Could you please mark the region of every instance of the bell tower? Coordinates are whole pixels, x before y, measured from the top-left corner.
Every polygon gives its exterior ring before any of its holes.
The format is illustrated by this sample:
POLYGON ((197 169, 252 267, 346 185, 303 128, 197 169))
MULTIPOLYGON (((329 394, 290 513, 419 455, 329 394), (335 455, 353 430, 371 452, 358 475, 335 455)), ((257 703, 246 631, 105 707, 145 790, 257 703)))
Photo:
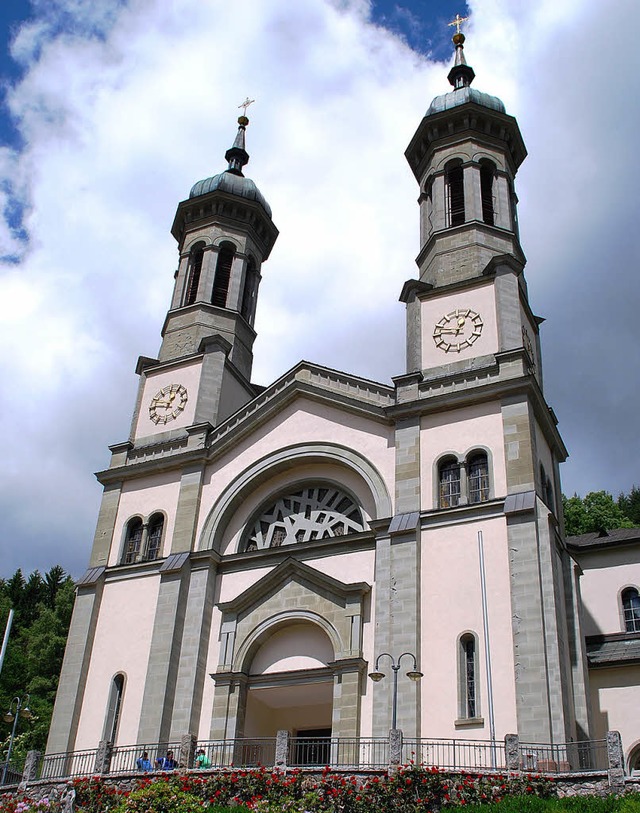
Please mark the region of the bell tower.
POLYGON ((179 261, 171 304, 162 329, 162 342, 158 359, 140 358, 137 370, 141 377, 138 401, 131 432, 132 441, 168 432, 184 432, 189 427, 219 424, 257 394, 250 380, 253 360, 254 324, 262 264, 267 259, 279 233, 272 220, 270 206, 254 182, 242 173, 249 160, 244 137, 250 120, 244 115, 239 117, 236 139, 224 155, 229 167, 223 172, 193 184, 188 198, 178 205, 171 232, 178 243, 179 261))
MULTIPOLYGON (((455 61, 447 78, 453 89, 433 99, 404 154, 419 185, 420 250, 416 259, 418 278, 405 282, 400 299, 407 307, 407 373, 395 378, 398 420, 396 503, 406 515, 423 510, 421 545, 437 547, 439 528, 454 527, 461 546, 468 545, 459 561, 460 568, 474 560, 477 534, 491 535, 496 564, 510 574, 498 591, 507 597, 515 680, 514 692, 518 733, 529 742, 562 742, 581 737, 589 728, 585 682, 572 607, 574 568, 563 539, 559 465, 568 456, 543 392, 538 318, 531 309, 524 273, 525 259, 519 238, 514 180, 527 152, 516 119, 507 114, 502 100, 473 88, 474 70, 466 63, 460 17, 456 18, 455 61), (505 525, 490 530, 486 518, 492 509, 505 525)), ((421 618, 425 629, 422 645, 434 649, 439 630, 429 631, 428 613, 421 618)), ((425 557, 426 570, 434 564, 425 557)))
POLYGON ((464 34, 457 32, 453 38, 456 49, 454 64, 447 77, 454 90, 433 100, 405 153, 420 188, 420 252, 417 259, 421 280, 436 287, 480 276, 491 259, 508 253, 523 265, 525 260, 519 241, 517 225, 517 200, 514 189, 514 177, 527 154, 516 119, 506 114, 502 100, 471 87, 475 75, 464 56, 464 34))

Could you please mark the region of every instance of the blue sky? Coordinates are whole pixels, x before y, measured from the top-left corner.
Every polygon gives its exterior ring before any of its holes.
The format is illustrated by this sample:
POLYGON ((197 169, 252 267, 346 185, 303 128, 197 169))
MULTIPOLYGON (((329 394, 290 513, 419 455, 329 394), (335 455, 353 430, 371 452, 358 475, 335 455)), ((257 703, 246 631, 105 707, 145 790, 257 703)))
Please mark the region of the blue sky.
POLYGON ((632 83, 640 73, 639 49, 626 47, 617 20, 634 16, 635 0, 618 0, 615 18, 600 0, 482 0, 369 4, 368 0, 210 0, 33 0, 1 4, 3 102, 0 113, 0 375, 5 390, 0 499, 0 575, 59 563, 78 576, 86 564, 102 492, 91 473, 108 466, 108 445, 127 439, 136 390, 135 360, 157 352, 178 256, 169 230, 175 208, 194 182, 224 168, 224 152, 233 140, 239 102, 251 95, 248 172, 270 203, 281 235, 263 272, 256 325, 254 381, 268 385, 302 358, 384 382, 404 372, 404 311, 397 298, 405 280, 415 276, 418 250, 418 189, 402 154, 433 96, 447 91, 451 54, 449 19, 470 12, 465 53, 476 74, 475 87, 500 97, 519 123, 529 154, 515 180, 531 307, 541 317, 546 393, 571 456, 562 469, 565 493, 606 488, 615 494, 639 483, 640 435, 635 429, 640 398, 640 287, 640 231, 637 226, 639 99, 632 83))

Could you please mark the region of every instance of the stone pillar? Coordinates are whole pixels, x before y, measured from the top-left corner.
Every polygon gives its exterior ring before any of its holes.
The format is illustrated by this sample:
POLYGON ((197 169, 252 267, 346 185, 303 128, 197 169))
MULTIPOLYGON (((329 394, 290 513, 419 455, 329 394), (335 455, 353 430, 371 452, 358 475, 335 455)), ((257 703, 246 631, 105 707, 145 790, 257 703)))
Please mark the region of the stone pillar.
POLYGON ((391 774, 396 772, 402 761, 403 739, 403 733, 401 729, 389 729, 389 773, 391 774))
POLYGON ((515 734, 507 734, 505 737, 505 766, 508 771, 516 771, 520 770, 520 749, 519 736, 515 734))
POLYGON ((200 463, 183 468, 180 484, 180 490, 176 512, 171 549, 171 553, 187 552, 192 550, 194 541, 199 508, 203 473, 203 467, 200 463))
POLYGON ((29 750, 27 753, 22 775, 21 787, 26 786, 28 782, 36 781, 39 762, 42 756, 42 752, 35 750, 29 750))
POLYGON ((113 743, 106 740, 101 740, 98 745, 95 762, 94 773, 99 774, 108 774, 110 770, 110 766, 113 748, 113 743))
POLYGON ((617 794, 623 794, 625 789, 624 776, 624 755, 620 732, 615 731, 607 731, 606 735, 608 766, 609 766, 608 773, 609 786, 612 793, 617 794))
POLYGON ((178 766, 182 769, 188 769, 193 768, 197 739, 196 735, 191 733, 181 735, 178 759, 178 766))
POLYGON ((208 246, 204 248, 203 258, 197 295, 197 301, 210 303, 211 301, 214 282, 214 277, 218 256, 218 247, 208 246))
POLYGON ((275 759, 275 767, 279 770, 285 770, 287 766, 288 756, 289 732, 286 730, 278 730, 276 736, 275 759))
POLYGON ((464 199, 465 201, 465 223, 474 220, 482 221, 482 208, 480 192, 480 167, 477 165, 466 165, 463 169, 464 199))

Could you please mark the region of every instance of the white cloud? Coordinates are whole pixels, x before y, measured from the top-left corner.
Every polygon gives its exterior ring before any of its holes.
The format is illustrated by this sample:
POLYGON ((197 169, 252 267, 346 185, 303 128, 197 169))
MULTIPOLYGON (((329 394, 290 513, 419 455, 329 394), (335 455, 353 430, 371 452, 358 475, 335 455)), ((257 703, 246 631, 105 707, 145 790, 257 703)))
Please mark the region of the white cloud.
MULTIPOLYGON (((418 239, 417 188, 402 154, 433 95, 447 91, 446 67, 422 59, 391 33, 369 22, 369 2, 241 0, 233 4, 151 0, 119 4, 60 0, 17 34, 12 52, 25 66, 24 78, 9 100, 26 145, 17 157, 0 152, 0 177, 28 207, 25 219, 31 242, 19 265, 0 265, 0 295, 6 307, 0 330, 5 427, 1 572, 60 563, 79 573, 86 561, 101 492, 89 473, 108 464, 106 445, 127 438, 136 382, 133 370, 137 354, 154 355, 178 257, 169 230, 175 207, 195 181, 225 168, 223 154, 234 138, 237 106, 247 93, 258 101, 250 110, 248 175, 254 178, 272 206, 280 237, 262 275, 254 380, 267 384, 302 357, 384 381, 404 371, 404 312, 396 298, 405 279, 414 276, 418 239)), ((466 48, 480 89, 500 95, 518 119, 531 155, 518 177, 522 236, 533 308, 549 319, 544 329, 547 390, 574 458, 566 473, 567 489, 628 488, 634 480, 637 444, 624 429, 638 403, 637 257, 635 129, 640 123, 634 80, 639 66, 606 8, 596 0, 517 2, 476 0, 466 48)), ((15 253, 16 235, 0 220, 0 246, 15 253)), ((631 0, 622 1, 617 13, 632 12, 631 0)))

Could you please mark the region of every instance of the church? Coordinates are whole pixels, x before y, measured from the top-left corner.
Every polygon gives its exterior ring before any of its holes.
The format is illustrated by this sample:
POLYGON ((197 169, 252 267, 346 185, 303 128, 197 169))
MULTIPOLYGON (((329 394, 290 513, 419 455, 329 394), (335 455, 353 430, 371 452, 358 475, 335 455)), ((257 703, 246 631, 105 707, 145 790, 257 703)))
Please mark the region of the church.
POLYGON ((88 568, 80 580, 47 749, 49 755, 95 748, 102 740, 121 747, 178 742, 187 733, 201 742, 291 736, 352 740, 387 737, 390 729, 401 729, 405 737, 497 741, 512 733, 527 743, 560 744, 604 737, 608 729, 620 729, 628 770, 640 761, 640 728, 626 710, 640 700, 640 571, 637 536, 564 539, 559 466, 568 456, 543 389, 540 324, 529 301, 518 228, 515 176, 527 153, 518 125, 498 98, 476 89, 458 23, 450 91, 434 98, 404 153, 418 186, 420 242, 416 274, 398 287, 406 310, 406 364, 388 384, 302 361, 266 388, 251 382, 254 327, 262 270, 278 237, 270 205, 246 174, 248 117, 240 115, 236 138, 224 156, 229 168, 194 184, 172 221, 180 259, 157 358, 138 358, 139 386, 128 440, 111 445, 111 465, 97 475, 104 491, 88 568))

